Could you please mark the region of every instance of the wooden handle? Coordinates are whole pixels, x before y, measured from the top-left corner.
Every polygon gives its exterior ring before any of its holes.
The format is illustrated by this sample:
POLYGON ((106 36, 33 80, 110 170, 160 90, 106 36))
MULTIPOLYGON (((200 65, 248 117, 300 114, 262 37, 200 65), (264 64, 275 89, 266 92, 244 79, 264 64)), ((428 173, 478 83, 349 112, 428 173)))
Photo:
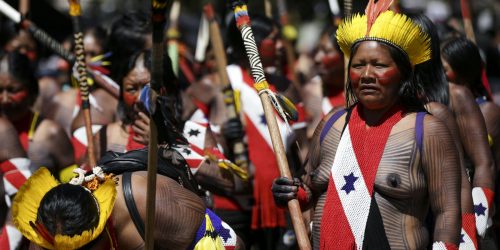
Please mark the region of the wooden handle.
POLYGON ((470 6, 470 2, 467 0, 461 0, 460 2, 461 6, 461 10, 464 24, 464 30, 467 38, 473 42, 476 43, 476 41, 473 26, 471 19, 470 6))
MULTIPOLYGON (((236 18, 236 23, 241 32, 242 37, 245 49, 248 56, 251 67, 252 74, 255 84, 259 88, 266 88, 267 83, 261 61, 259 56, 258 51, 250 25, 250 18, 247 11, 247 6, 240 1, 237 0, 233 2, 234 13, 236 18)), ((292 178, 289 168, 283 143, 276 119, 274 108, 271 103, 267 92, 261 91, 259 94, 264 111, 276 159, 281 176, 292 178)), ((300 207, 297 200, 294 199, 288 202, 289 210, 295 232, 300 249, 311 249, 311 247, 306 228, 303 221, 300 207)))

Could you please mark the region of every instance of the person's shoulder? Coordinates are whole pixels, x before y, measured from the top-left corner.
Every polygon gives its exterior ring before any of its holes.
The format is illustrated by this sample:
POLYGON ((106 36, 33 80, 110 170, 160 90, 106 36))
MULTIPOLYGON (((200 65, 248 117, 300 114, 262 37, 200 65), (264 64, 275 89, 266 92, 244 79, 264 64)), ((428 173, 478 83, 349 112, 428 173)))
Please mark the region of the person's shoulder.
POLYGON ((472 92, 466 87, 464 86, 452 83, 450 83, 449 86, 450 94, 452 99, 454 99, 458 101, 465 100, 470 100, 474 99, 472 92))
POLYGON ((78 92, 77 89, 73 88, 70 89, 62 92, 57 93, 55 96, 54 95, 53 102, 60 104, 70 106, 75 106, 75 104, 77 97, 78 92))
POLYGON ((0 117, 0 134, 11 133, 13 132, 11 131, 15 131, 15 128, 12 123, 8 119, 0 117))
POLYGON ((445 123, 442 120, 435 116, 430 114, 426 114, 424 118, 423 125, 424 123, 424 136, 441 136, 444 134, 442 133, 450 134, 449 130, 445 123))
POLYGON ((60 125, 56 122, 50 119, 43 119, 38 126, 36 130, 35 135, 40 135, 44 138, 57 138, 61 136, 61 135, 65 135, 66 137, 66 133, 64 130, 61 125, 60 125))
POLYGON ((492 102, 489 101, 481 105, 481 109, 484 113, 488 113, 488 114, 496 117, 500 117, 500 106, 492 102))

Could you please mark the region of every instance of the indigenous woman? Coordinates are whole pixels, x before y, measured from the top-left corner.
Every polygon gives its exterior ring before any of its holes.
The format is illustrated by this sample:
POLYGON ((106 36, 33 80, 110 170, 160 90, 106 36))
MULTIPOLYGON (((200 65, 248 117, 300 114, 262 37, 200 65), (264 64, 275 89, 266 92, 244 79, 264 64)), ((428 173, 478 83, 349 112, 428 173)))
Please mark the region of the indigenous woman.
MULTIPOLYGON (((15 51, 4 54, 0 59, 0 86, 1 100, 0 105, 1 117, 6 118, 13 124, 16 129, 19 140, 31 163, 31 170, 44 166, 48 168, 56 175, 63 169, 74 163, 73 150, 71 143, 67 135, 61 127, 56 123, 48 119, 44 119, 36 112, 32 111, 32 106, 38 94, 38 85, 35 78, 29 60, 26 56, 15 51)), ((26 167, 19 167, 18 164, 14 164, 19 169, 23 169, 26 167)), ((14 163, 4 162, 1 165, 14 163)))
POLYGON ((429 35, 431 40, 431 59, 425 62, 415 66, 415 80, 423 87, 425 107, 428 112, 443 122, 449 129, 454 139, 461 164, 456 169, 461 172, 461 197, 462 227, 460 248, 469 249, 477 249, 476 225, 472 199, 472 190, 471 186, 464 162, 464 152, 458 126, 453 113, 449 106, 449 86, 441 60, 440 45, 436 27, 429 18, 422 14, 410 15, 410 18, 421 27, 423 31, 429 35))
MULTIPOLYGON (((498 142, 500 141, 500 108, 492 101, 490 96, 482 83, 482 62, 478 48, 474 43, 462 37, 457 37, 444 42, 441 49, 442 53, 442 60, 446 73, 447 78, 450 84, 468 88, 474 97, 480 109, 486 125, 488 141, 492 153, 495 158, 494 160, 497 165, 500 163, 500 146, 498 142)), ((490 186, 480 189, 475 189, 476 197, 474 197, 474 205, 476 212, 478 234, 484 237, 486 232, 487 224, 487 218, 493 215, 488 213, 493 197, 493 193, 490 186), (488 201, 482 203, 477 194, 484 193, 488 201), (481 205, 485 206, 488 210, 481 214, 481 205)), ((483 139, 483 145, 486 138, 477 135, 475 140, 483 139)), ((472 130, 467 130, 467 134, 471 134, 472 130)), ((497 176, 492 174, 491 176, 497 176)))
POLYGON ((276 179, 273 186, 275 200, 282 205, 291 198, 297 197, 303 207, 314 206, 313 227, 313 244, 316 249, 423 249, 429 245, 429 233, 433 233, 433 247, 437 249, 456 248, 459 242, 460 226, 460 173, 456 167, 459 163, 454 143, 449 131, 443 123, 425 112, 424 106, 417 95, 418 87, 412 78, 414 66, 430 59, 430 42, 428 36, 406 16, 387 11, 390 1, 370 1, 365 15, 355 15, 341 24, 337 32, 338 43, 345 56, 350 58, 348 83, 346 92, 348 109, 343 111, 334 111, 323 120, 316 130, 303 183, 282 178, 276 179), (425 221, 430 206, 435 217, 434 232, 429 232, 425 221))

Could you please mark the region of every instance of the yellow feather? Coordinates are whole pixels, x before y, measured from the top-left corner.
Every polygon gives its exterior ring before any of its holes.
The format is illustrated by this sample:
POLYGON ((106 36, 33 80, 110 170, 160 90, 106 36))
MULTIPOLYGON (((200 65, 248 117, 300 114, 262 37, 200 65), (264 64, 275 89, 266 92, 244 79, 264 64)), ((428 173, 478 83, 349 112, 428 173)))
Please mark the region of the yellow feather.
POLYGON ((338 43, 345 56, 350 57, 352 47, 356 42, 364 40, 370 40, 370 38, 382 39, 394 44, 406 52, 412 65, 420 64, 430 59, 431 52, 430 45, 430 40, 427 34, 423 33, 419 26, 406 16, 402 14, 397 14, 391 11, 385 11, 378 16, 372 26, 368 36, 366 36, 367 22, 366 15, 354 15, 350 18, 343 21, 340 25, 337 31, 337 37, 338 43))
POLYGON ((42 199, 48 191, 60 184, 50 173, 47 169, 42 167, 30 177, 20 189, 14 199, 12 210, 14 224, 28 240, 38 245, 48 249, 76 249, 81 247, 90 242, 99 236, 105 227, 108 219, 113 209, 116 196, 116 188, 113 180, 108 180, 92 193, 98 204, 100 213, 98 226, 93 230, 84 231, 81 235, 70 236, 60 235, 54 235, 54 245, 52 245, 37 233, 30 225, 30 221, 36 222, 37 218, 38 209, 42 199))

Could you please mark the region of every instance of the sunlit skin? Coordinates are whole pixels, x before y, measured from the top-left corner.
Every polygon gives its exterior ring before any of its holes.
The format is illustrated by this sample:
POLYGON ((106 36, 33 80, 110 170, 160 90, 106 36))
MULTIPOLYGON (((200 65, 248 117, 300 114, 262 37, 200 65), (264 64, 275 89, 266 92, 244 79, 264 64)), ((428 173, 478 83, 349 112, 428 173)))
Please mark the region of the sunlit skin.
POLYGON ((399 100, 398 93, 402 76, 396 64, 392 58, 388 49, 383 45, 378 42, 372 41, 365 41, 360 44, 357 51, 353 57, 349 72, 350 80, 356 96, 361 104, 368 110, 375 110, 384 111, 388 109, 399 100))
POLYGON ((9 75, 4 73, 0 73, 0 91, 1 97, 0 102, 2 115, 6 116, 8 118, 13 121, 17 120, 21 117, 29 110, 30 100, 28 90, 24 85, 9 75))
POLYGON ((150 73, 148 69, 144 66, 142 62, 139 60, 135 68, 130 71, 123 80, 123 95, 124 103, 128 106, 132 108, 138 99, 141 91, 144 86, 150 82, 150 73))

